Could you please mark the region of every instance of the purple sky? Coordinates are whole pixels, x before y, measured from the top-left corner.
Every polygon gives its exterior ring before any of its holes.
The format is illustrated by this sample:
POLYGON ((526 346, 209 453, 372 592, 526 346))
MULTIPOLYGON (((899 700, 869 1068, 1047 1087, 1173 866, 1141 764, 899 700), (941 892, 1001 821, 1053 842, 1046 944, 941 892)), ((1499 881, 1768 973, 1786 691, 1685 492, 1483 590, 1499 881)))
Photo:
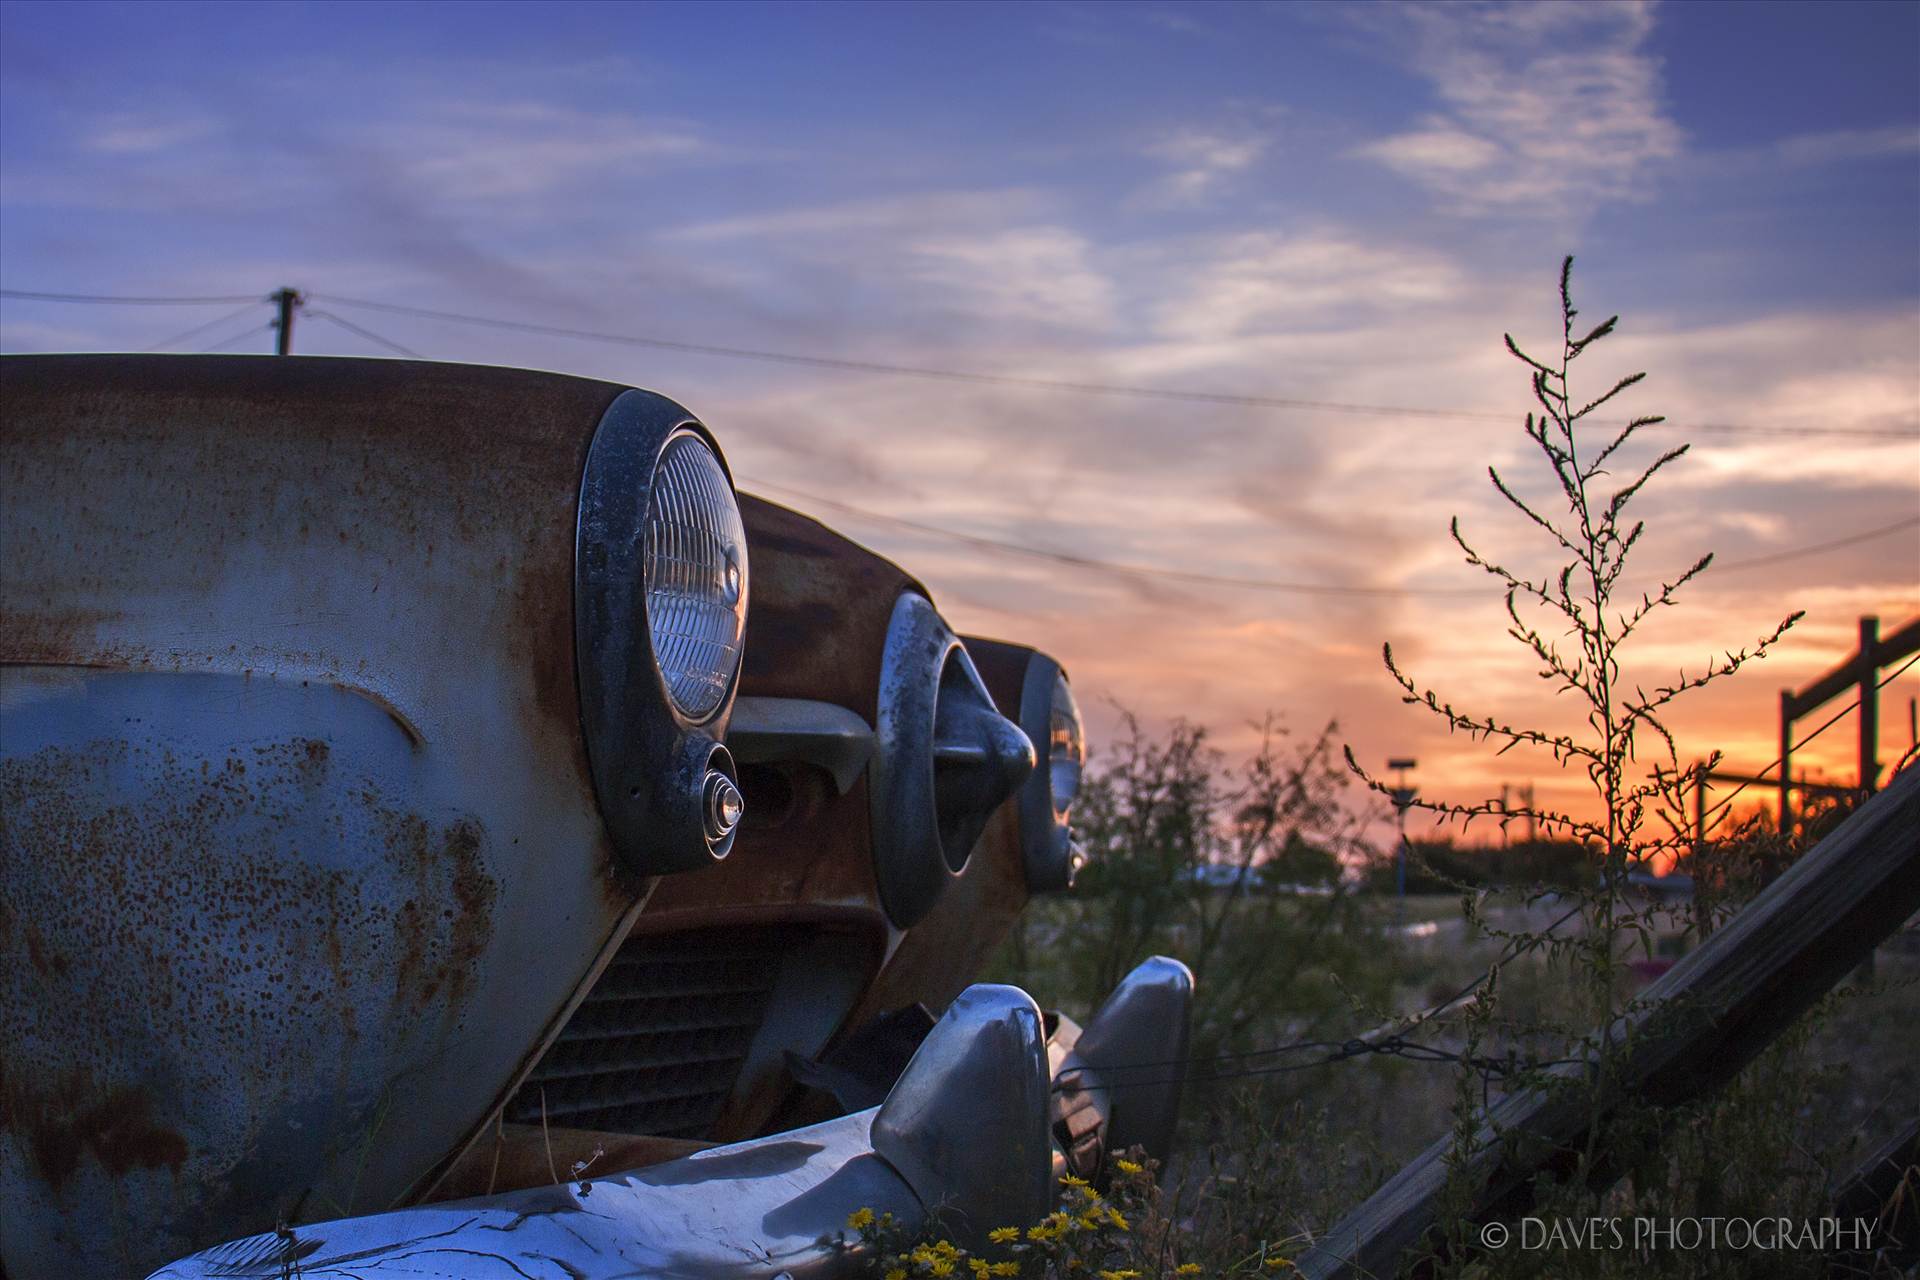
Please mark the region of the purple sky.
MULTIPOLYGON (((1362 760, 1416 754, 1428 790, 1463 799, 1530 777, 1556 797, 1576 785, 1545 762, 1490 755, 1401 705, 1377 657, 1383 639, 1444 695, 1503 717, 1565 718, 1503 632, 1500 603, 1450 547, 1447 520, 1536 573, 1549 561, 1486 486, 1489 462, 1541 493, 1519 429, 1528 389, 1500 334, 1543 349, 1555 338, 1555 269, 1571 251, 1585 318, 1625 317, 1590 376, 1647 370, 1625 409, 1666 415, 1696 450, 1645 493, 1644 582, 1708 549, 1733 564, 1884 529, 1825 553, 1709 572, 1628 666, 1651 683, 1753 639, 1791 608, 1810 614, 1774 658, 1677 717, 1683 757, 1719 746, 1746 769, 1772 759, 1775 697, 1842 658, 1863 612, 1896 626, 1920 608, 1920 4, 1600 5, 52 5, 0 4, 0 288, 95 294, 258 295, 287 284, 318 295, 295 329, 303 353, 392 354, 349 324, 428 357, 552 368, 645 385, 681 400, 715 427, 743 484, 820 515, 925 577, 958 626, 1040 644, 1068 664, 1099 736, 1115 723, 1111 703, 1208 722, 1233 747, 1267 708, 1304 730, 1337 714, 1362 760), (972 382, 542 336, 382 312, 345 298, 697 344, 1002 377, 972 382), (1121 575, 988 549, 877 516, 1078 556, 1210 576, 1383 591, 1360 597, 1121 575), (1035 388, 1019 380, 1173 389, 1189 400, 1035 388)), ((268 308, 82 306, 3 298, 4 350, 143 349, 208 324, 168 349, 269 350, 268 308)), ((1908 747, 1912 674, 1883 691, 1883 757, 1908 747)), ((1850 725, 1803 758, 1850 779, 1850 725)))

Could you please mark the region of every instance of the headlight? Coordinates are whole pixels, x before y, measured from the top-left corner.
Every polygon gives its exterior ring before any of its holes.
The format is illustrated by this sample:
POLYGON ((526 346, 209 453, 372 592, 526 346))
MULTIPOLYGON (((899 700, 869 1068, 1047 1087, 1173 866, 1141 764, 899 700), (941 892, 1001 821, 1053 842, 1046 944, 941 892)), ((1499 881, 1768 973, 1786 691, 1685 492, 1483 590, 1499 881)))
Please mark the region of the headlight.
POLYGON ((724 460, 703 426, 674 401, 631 389, 613 399, 594 434, 582 476, 575 557, 574 626, 581 723, 600 810, 624 865, 647 876, 696 868, 722 860, 730 850, 743 806, 731 757, 723 744, 740 667, 749 591, 745 530, 724 460))
POLYGON ((1069 889, 1081 857, 1070 827, 1071 810, 1081 784, 1086 754, 1081 715, 1064 671, 1051 657, 1027 646, 969 636, 963 640, 1001 706, 1018 715, 1020 727, 1041 750, 1040 768, 1021 785, 1017 800, 1021 849, 1028 888, 1035 893, 1069 889))
POLYGON ((670 439, 662 452, 651 494, 645 537, 644 585, 654 661, 675 708, 695 722, 707 719, 726 699, 738 667, 747 609, 747 569, 744 528, 730 484, 715 455, 696 434, 681 431, 670 439))
POLYGON ((1057 821, 1064 823, 1069 819, 1072 804, 1079 787, 1085 760, 1085 743, 1080 713, 1064 672, 1056 672, 1051 693, 1047 757, 1050 781, 1050 801, 1057 821))

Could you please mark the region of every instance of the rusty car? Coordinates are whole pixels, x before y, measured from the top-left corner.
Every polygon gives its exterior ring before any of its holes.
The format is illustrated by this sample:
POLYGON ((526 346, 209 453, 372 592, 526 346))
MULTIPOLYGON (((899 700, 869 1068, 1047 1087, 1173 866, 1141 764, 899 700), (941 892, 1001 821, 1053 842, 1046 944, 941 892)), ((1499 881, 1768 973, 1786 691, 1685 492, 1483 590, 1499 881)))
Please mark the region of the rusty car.
POLYGON ((1030 898, 1072 883, 1071 803, 1085 751, 1071 686, 1056 660, 1029 647, 955 634, 921 581, 821 523, 737 490, 717 432, 665 395, 585 378, 494 367, 350 358, 73 355, 0 357, 0 1276, 831 1277, 859 1264, 834 1232, 859 1207, 971 1239, 1045 1214, 1064 1175, 1099 1178, 1112 1151, 1167 1152, 1181 1071, 1122 1068, 1183 1058, 1193 979, 1175 960, 1147 960, 1082 1027, 1014 987, 971 983, 1030 898))

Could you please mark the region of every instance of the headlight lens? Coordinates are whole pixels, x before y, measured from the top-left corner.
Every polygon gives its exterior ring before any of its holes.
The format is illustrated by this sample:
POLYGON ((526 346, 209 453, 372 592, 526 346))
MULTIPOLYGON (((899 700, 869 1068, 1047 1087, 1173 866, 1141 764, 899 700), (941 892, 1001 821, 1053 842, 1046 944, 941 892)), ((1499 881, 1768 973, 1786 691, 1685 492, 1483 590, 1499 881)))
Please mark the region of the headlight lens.
POLYGON ((670 438, 662 452, 653 483, 645 536, 644 589, 654 657, 664 685, 676 709, 694 721, 705 719, 723 704, 738 665, 747 608, 747 566, 745 530, 729 482, 715 455, 696 434, 683 432, 670 438))
POLYGON ((1085 743, 1079 710, 1064 675, 1055 678, 1052 695, 1049 730, 1048 759, 1052 805, 1058 818, 1064 819, 1068 814, 1080 784, 1085 758, 1085 743))

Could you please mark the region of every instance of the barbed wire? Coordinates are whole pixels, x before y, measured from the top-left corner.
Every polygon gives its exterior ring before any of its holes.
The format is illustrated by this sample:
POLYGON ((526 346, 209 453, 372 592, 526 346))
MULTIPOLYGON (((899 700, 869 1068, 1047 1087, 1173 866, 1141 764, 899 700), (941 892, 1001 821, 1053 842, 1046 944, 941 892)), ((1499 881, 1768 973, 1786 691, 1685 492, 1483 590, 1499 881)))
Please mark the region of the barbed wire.
MULTIPOLYGON (((1112 1073, 1281 1056, 1321 1049, 1323 1056, 1308 1062, 1196 1076, 1188 1074, 1151 1081, 1125 1079, 1099 1086, 1107 1088, 1191 1081, 1198 1082, 1287 1074, 1373 1054, 1401 1057, 1421 1061, 1448 1061, 1475 1066, 1471 1058, 1407 1038, 1407 1033, 1434 1020, 1493 979, 1506 966, 1551 941, 1559 928, 1582 912, 1585 903, 1577 903, 1536 933, 1514 934, 1487 968, 1444 1000, 1400 1022, 1396 1032, 1376 1038, 1378 1031, 1344 1041, 1304 1041, 1198 1057, 1150 1060, 1067 1069, 1062 1076, 1085 1072, 1112 1073)), ((1857 698, 1793 745, 1788 754, 1810 743, 1860 705, 1857 698)), ((1883 688, 1920 662, 1919 652, 1875 684, 1876 689, 1883 688)), ((1751 782, 1742 782, 1708 817, 1732 802, 1751 782)), ((1580 1060, 1530 1061, 1527 1070, 1580 1060)), ((1754 775, 1760 779, 1782 762, 1777 758, 1754 775)), ((1056 1092, 1081 1087, 1055 1081, 1056 1092)))

